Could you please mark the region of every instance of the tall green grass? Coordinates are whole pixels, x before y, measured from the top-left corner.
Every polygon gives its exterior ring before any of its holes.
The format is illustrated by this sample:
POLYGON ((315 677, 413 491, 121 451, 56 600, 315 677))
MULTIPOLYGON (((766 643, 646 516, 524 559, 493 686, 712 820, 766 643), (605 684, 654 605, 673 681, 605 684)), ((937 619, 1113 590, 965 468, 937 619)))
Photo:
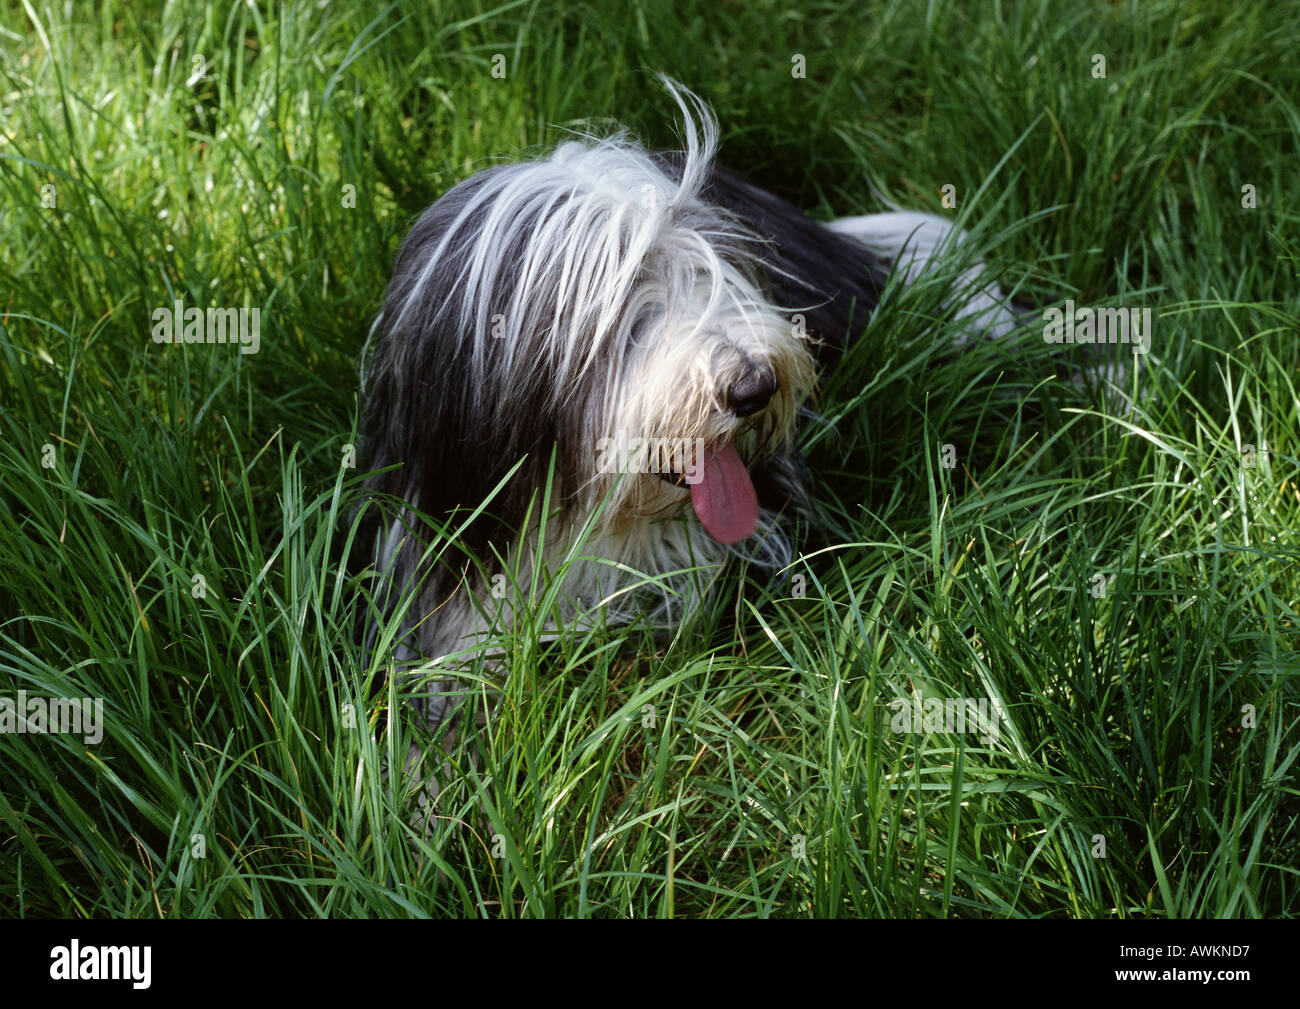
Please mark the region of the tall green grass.
POLYGON ((1237 4, 654 3, 615 8, 518 0, 506 4, 3 5, 0 54, 0 691, 105 699, 105 739, 0 734, 0 912, 25 916, 1280 916, 1299 911, 1300 450, 1295 169, 1300 148, 1300 13, 1260 0, 1237 4), (424 770, 452 768, 426 830, 396 768, 421 737, 400 684, 356 640, 367 599, 353 569, 358 357, 402 233, 429 201, 478 168, 619 121, 656 146, 675 143, 671 104, 652 82, 661 69, 701 93, 720 115, 724 161, 820 217, 880 210, 878 195, 961 219, 998 277, 1023 303, 1151 306, 1157 318, 1153 353, 1132 363, 1123 393, 1061 378, 1084 362, 1042 341, 1036 314, 1009 342, 953 354, 942 282, 894 290, 843 367, 825 379, 805 438, 827 520, 782 582, 730 571, 707 613, 667 637, 644 625, 573 630, 555 640, 527 626, 463 678, 467 712, 450 754, 429 753, 424 770), (149 313, 175 301, 261 308, 261 351, 153 344, 149 313), (892 732, 895 699, 995 699, 1003 713, 998 735, 892 732))

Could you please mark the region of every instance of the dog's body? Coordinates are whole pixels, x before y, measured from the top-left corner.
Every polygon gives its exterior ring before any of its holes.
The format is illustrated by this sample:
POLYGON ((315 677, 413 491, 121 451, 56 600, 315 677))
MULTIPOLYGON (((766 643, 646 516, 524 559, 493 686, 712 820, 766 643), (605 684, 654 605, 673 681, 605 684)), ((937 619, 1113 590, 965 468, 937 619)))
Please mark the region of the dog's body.
MULTIPOLYGON (((549 578, 565 568, 559 611, 567 622, 598 611, 614 622, 642 612, 671 625, 693 609, 730 554, 776 570, 790 561, 789 518, 812 510, 795 436, 819 367, 832 365, 875 308, 892 266, 913 279, 955 236, 940 218, 900 211, 819 225, 783 201, 712 164, 717 127, 699 100, 669 84, 685 115, 686 151, 654 154, 624 138, 564 143, 547 159, 493 167, 456 186, 422 216, 402 246, 365 367, 364 447, 373 489, 403 503, 372 531, 384 611, 402 608, 396 657, 433 659, 482 647, 492 632, 515 630, 526 615, 526 587, 539 565, 549 578), (443 525, 430 530, 416 512, 443 525)), ((997 289, 974 287, 957 308, 958 317, 981 315, 983 330, 999 334, 1012 324, 997 289)), ((434 700, 425 709, 432 725, 446 717, 447 702, 434 700)))

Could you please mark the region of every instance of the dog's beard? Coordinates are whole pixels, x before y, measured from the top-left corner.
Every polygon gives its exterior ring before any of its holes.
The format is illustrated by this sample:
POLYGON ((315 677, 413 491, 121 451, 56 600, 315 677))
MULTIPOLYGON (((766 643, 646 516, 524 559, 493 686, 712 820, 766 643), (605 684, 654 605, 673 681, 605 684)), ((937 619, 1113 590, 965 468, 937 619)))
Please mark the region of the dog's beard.
MULTIPOLYGON (((620 454, 620 470, 636 477, 611 488, 608 479, 594 481, 597 494, 614 493, 612 521, 639 522, 663 514, 666 505, 690 503, 690 510, 708 535, 727 546, 751 537, 759 523, 760 502, 749 469, 792 449, 798 408, 810 391, 813 378, 812 358, 804 339, 740 270, 723 269, 718 276, 720 290, 697 284, 684 311, 655 313, 635 329, 630 353, 610 385, 596 429, 604 434, 604 441, 630 450, 620 454), (771 397, 740 417, 727 392, 757 374, 771 377, 771 397)), ((606 477, 610 469, 607 455, 596 469, 606 477)), ((582 459, 571 468, 582 469, 582 459)))

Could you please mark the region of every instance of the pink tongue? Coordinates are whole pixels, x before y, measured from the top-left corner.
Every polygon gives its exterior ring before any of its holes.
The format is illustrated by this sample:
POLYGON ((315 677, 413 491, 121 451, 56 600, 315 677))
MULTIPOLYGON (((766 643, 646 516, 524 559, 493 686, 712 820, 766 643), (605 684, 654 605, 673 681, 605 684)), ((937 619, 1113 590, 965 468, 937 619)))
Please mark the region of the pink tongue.
POLYGON ((692 504, 698 518, 710 536, 724 544, 736 543, 750 536, 755 530, 758 520, 758 502, 751 479, 733 444, 727 441, 719 450, 716 443, 707 450, 702 474, 697 482, 690 485, 692 504))

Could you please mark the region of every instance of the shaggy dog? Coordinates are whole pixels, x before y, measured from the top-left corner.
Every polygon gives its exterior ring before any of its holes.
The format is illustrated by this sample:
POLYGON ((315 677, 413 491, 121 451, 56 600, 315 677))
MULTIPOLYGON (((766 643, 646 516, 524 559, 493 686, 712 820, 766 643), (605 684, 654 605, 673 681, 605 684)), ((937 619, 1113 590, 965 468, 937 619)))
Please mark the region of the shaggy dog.
MULTIPOLYGON (((451 189, 418 219, 402 245, 363 366, 365 453, 371 488, 394 506, 370 529, 381 611, 395 659, 452 666, 532 618, 526 587, 534 577, 562 577, 555 608, 567 625, 601 617, 614 623, 642 613, 670 627, 696 608, 730 554, 775 572, 791 561, 790 519, 814 512, 796 437, 819 371, 832 365, 874 311, 891 269, 912 280, 962 237, 939 217, 900 211, 820 223, 714 162, 717 123, 698 97, 664 80, 682 113, 685 150, 649 152, 624 134, 567 141, 543 158, 489 167, 451 189)), ((998 288, 981 283, 978 265, 964 275, 953 306, 964 333, 1004 334, 1014 322, 998 288)), ((431 727, 449 714, 450 692, 423 702, 431 727)))

